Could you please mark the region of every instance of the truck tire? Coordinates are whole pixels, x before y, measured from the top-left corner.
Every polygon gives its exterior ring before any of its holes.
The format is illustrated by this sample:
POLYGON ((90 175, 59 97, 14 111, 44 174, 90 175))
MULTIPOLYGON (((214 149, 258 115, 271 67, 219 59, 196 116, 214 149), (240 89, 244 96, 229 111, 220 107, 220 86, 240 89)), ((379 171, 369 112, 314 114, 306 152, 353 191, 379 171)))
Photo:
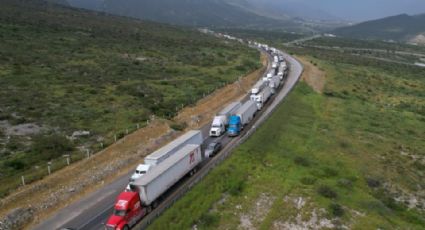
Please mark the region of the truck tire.
POLYGON ((129 230, 130 228, 129 229, 128 225, 125 225, 123 229, 124 230, 129 230))
POLYGON ((152 205, 153 209, 156 209, 154 208, 158 207, 158 201, 154 201, 152 205))
POLYGON ((150 204, 147 208, 147 213, 151 213, 152 211, 152 207, 150 204))

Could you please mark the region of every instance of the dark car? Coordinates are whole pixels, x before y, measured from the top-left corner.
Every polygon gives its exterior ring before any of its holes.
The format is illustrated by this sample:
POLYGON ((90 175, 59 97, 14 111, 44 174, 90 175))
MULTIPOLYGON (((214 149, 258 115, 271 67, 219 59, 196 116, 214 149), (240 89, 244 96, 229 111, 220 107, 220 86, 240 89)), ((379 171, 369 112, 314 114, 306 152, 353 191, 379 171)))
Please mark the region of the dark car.
POLYGON ((220 142, 213 142, 211 143, 210 143, 207 147, 205 151, 205 156, 207 157, 211 157, 213 156, 221 150, 222 146, 220 142))

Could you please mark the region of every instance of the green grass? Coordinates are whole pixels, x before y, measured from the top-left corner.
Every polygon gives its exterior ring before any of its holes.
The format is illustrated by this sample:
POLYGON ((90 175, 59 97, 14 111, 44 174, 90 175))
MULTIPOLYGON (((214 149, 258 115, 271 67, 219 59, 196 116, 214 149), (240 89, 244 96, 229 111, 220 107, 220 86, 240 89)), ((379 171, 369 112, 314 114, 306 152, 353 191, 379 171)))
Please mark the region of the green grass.
POLYGON ((260 66, 259 53, 238 43, 225 41, 201 33, 194 29, 176 27, 150 22, 145 22, 98 13, 45 4, 40 1, 17 1, 7 0, 1 2, 0 15, 0 121, 6 121, 13 125, 35 123, 48 129, 40 135, 50 135, 71 136, 75 130, 90 130, 91 136, 76 140, 66 152, 58 151, 51 155, 49 149, 34 148, 38 143, 34 135, 12 136, 13 143, 8 143, 4 128, 0 128, 0 197, 19 184, 21 174, 28 174, 38 165, 45 165, 46 161, 55 159, 69 152, 77 152, 75 147, 85 145, 94 151, 99 145, 99 139, 104 139, 105 145, 114 140, 114 135, 122 136, 127 128, 134 130, 137 123, 143 124, 153 115, 167 119, 175 115, 177 107, 191 105, 208 93, 224 84, 231 82, 260 66), (14 179, 15 184, 8 183, 14 179))
POLYGON ((294 221, 298 213, 307 221, 312 210, 323 208, 327 212, 321 216, 333 220, 336 226, 346 225, 353 229, 424 229, 425 223, 423 207, 408 209, 403 202, 396 202, 397 193, 385 185, 390 184, 410 194, 418 195, 425 187, 423 163, 401 155, 402 151, 425 158, 424 143, 425 117, 423 110, 425 103, 425 70, 418 68, 409 68, 401 65, 387 66, 380 62, 367 62, 358 57, 345 56, 323 51, 297 49, 296 52, 313 55, 321 60, 310 57, 312 61, 327 72, 327 82, 324 94, 315 93, 306 84, 301 82, 283 103, 249 140, 235 150, 233 154, 169 209, 151 225, 149 229, 188 229, 196 224, 199 229, 236 229, 240 223, 240 214, 248 214, 256 210, 256 203, 262 193, 275 199, 272 206, 267 209, 264 219, 252 224, 259 229, 271 229, 276 222, 294 221), (297 210, 287 199, 292 198, 302 197, 308 202, 301 210, 297 210))

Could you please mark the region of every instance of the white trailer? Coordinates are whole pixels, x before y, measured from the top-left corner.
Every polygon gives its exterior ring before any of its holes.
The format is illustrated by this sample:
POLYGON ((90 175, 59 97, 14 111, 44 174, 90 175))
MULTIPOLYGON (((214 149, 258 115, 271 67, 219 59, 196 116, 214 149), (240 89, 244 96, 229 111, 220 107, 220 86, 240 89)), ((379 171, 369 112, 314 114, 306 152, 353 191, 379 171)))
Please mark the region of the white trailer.
POLYGON ((287 71, 287 67, 286 62, 282 62, 279 67, 278 71, 278 75, 280 78, 282 80, 284 76, 286 71, 287 71))
POLYGON ((250 100, 246 102, 245 102, 243 106, 239 109, 238 110, 235 115, 239 117, 240 117, 242 127, 247 124, 252 120, 254 116, 257 111, 257 108, 256 103, 250 100))
POLYGON ((228 118, 232 115, 240 108, 242 104, 239 102, 234 102, 232 103, 231 103, 227 106, 214 117, 210 130, 209 135, 213 137, 218 137, 225 133, 226 131, 226 127, 228 124, 228 118))
POLYGON ((274 94, 275 94, 280 85, 281 81, 279 77, 280 76, 273 76, 269 81, 269 85, 271 89, 271 93, 274 94))
POLYGON ((267 86, 267 82, 262 81, 264 80, 259 80, 253 87, 251 90, 251 94, 258 94, 263 88, 267 86))
POLYGON ((260 110, 264 107, 264 104, 268 101, 272 94, 272 90, 270 86, 268 86, 262 90, 259 94, 257 94, 254 100, 255 100, 256 106, 257 109, 260 110))
POLYGON ((139 193, 140 199, 145 206, 148 206, 154 203, 161 195, 182 178, 196 167, 203 160, 200 145, 195 145, 189 144, 178 151, 159 165, 151 170, 144 176, 136 180, 132 185, 133 188, 136 187, 139 193))
POLYGON ((240 102, 232 102, 221 111, 217 114, 220 115, 228 117, 234 114, 242 105, 240 102))
POLYGON ((159 164, 166 159, 175 153, 186 145, 191 144, 200 145, 203 143, 203 139, 202 132, 198 130, 192 130, 179 137, 165 146, 159 149, 146 157, 145 158, 144 163, 150 165, 155 166, 159 164))

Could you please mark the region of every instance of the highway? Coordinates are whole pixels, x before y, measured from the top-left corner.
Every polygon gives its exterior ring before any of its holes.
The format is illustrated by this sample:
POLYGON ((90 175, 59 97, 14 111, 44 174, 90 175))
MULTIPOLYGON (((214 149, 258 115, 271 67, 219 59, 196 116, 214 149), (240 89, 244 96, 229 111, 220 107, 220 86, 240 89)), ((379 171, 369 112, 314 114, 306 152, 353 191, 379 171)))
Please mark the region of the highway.
MULTIPOLYGON (((195 184, 205 176, 214 167, 227 157, 235 147, 248 138, 270 115, 277 106, 289 93, 299 79, 303 70, 302 65, 296 60, 285 53, 285 59, 288 63, 290 68, 288 76, 285 81, 285 83, 278 92, 256 116, 254 120, 244 130, 240 136, 233 138, 228 137, 224 135, 218 138, 212 138, 208 136, 210 124, 205 125, 201 129, 205 139, 204 146, 213 141, 220 141, 223 146, 223 150, 214 157, 205 161, 201 164, 197 173, 191 177, 185 177, 164 195, 165 198, 156 209, 143 219, 134 229, 140 229, 146 227, 152 220, 173 203, 195 184)), ((82 199, 68 206, 33 228, 33 229, 38 230, 68 228, 82 230, 91 230, 104 229, 104 225, 112 211, 116 196, 124 189, 128 182, 128 180, 133 172, 133 170, 111 183, 106 185, 102 188, 88 195, 82 199)), ((269 61, 268 67, 264 74, 265 74, 271 69, 271 61, 269 61)), ((242 100, 244 101, 248 100, 248 95, 242 100)))

